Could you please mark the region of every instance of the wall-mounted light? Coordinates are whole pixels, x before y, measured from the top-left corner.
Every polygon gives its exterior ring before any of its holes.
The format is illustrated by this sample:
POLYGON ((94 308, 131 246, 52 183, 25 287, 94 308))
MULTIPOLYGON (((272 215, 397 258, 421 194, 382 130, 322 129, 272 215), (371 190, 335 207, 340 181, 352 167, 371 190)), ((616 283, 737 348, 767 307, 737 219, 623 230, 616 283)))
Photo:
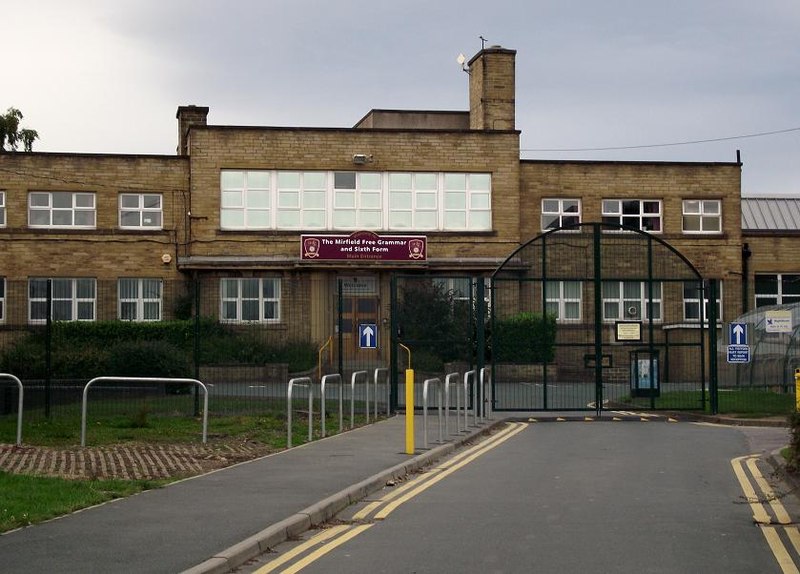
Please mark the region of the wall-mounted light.
POLYGON ((373 156, 365 154, 354 154, 352 157, 352 163, 358 165, 362 165, 373 162, 373 156))

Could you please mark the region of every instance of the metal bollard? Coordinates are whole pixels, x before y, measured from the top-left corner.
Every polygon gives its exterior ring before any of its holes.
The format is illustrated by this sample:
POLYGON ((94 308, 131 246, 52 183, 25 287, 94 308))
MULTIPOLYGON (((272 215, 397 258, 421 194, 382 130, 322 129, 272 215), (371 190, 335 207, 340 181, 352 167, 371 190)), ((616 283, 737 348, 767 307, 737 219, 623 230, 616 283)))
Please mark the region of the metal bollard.
POLYGON ((796 368, 794 376, 795 378, 795 384, 796 406, 796 411, 800 413, 800 368, 796 368))

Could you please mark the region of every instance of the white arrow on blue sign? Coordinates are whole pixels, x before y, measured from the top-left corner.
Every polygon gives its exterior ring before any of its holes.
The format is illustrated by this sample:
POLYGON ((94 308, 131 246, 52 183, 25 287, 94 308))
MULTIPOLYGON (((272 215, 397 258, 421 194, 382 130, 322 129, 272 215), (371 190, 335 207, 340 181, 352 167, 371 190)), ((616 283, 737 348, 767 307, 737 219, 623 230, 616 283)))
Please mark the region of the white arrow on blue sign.
POLYGON ((363 323, 358 325, 359 339, 359 347, 363 349, 377 349, 377 342, 378 330, 376 324, 363 323))
POLYGON ((729 323, 729 345, 748 345, 747 323, 729 323))

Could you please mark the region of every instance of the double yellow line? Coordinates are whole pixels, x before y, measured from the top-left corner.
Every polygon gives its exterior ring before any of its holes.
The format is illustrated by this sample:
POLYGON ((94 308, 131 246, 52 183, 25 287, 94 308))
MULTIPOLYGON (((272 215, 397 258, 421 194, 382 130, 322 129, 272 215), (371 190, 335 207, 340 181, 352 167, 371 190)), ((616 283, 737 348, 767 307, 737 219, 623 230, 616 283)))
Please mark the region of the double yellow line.
POLYGON ((781 537, 781 531, 789 541, 794 549, 795 553, 800 554, 800 533, 797 526, 793 525, 791 518, 775 492, 758 468, 759 455, 748 455, 731 459, 731 464, 747 501, 753 512, 753 520, 760 528, 771 550, 784 574, 800 574, 798 567, 781 537), (761 493, 757 494, 756 487, 761 493))
POLYGON ((305 542, 291 549, 254 572, 254 574, 266 574, 279 571, 285 574, 297 573, 326 554, 372 527, 375 521, 383 520, 401 505, 527 428, 527 423, 507 423, 503 429, 489 438, 460 453, 439 465, 385 494, 380 498, 368 504, 352 517, 352 523, 340 524, 323 530, 305 542))

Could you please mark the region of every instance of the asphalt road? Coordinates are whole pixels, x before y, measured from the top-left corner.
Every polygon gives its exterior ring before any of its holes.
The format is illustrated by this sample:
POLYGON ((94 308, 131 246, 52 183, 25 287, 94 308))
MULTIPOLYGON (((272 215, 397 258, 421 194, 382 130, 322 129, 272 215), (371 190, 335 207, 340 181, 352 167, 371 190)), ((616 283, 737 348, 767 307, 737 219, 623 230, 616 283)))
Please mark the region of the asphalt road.
MULTIPOLYGON (((400 504, 381 520, 374 514, 352 517, 366 508, 366 501, 341 513, 339 530, 329 529, 331 540, 352 537, 296 571, 307 573, 438 573, 454 572, 507 573, 549 572, 682 573, 688 572, 769 573, 782 571, 759 526, 754 525, 753 514, 730 462, 734 458, 786 444, 786 429, 749 429, 671 422, 532 423, 454 471, 434 470, 430 475, 442 474, 438 481, 400 504)), ((283 545, 239 572, 255 572, 307 543, 300 541, 283 545)), ((787 507, 796 512, 796 502, 786 497, 787 507)))

